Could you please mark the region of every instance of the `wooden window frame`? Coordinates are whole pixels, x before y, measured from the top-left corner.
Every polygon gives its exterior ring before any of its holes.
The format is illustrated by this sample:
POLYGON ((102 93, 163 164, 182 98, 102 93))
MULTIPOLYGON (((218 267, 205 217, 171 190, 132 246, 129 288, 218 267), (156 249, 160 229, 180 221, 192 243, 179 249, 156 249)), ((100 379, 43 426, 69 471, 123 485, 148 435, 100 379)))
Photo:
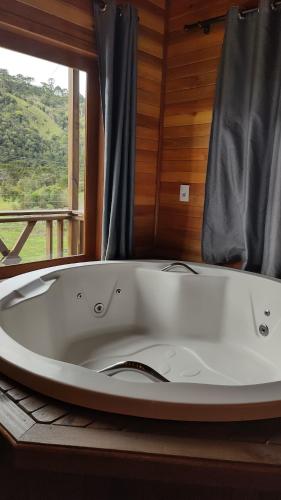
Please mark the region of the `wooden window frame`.
POLYGON ((10 30, 0 27, 0 43, 1 47, 50 61, 83 71, 87 73, 86 125, 85 172, 85 190, 84 213, 85 220, 84 227, 85 234, 84 253, 79 255, 51 259, 0 267, 0 280, 41 268, 100 259, 101 235, 101 202, 102 198, 101 191, 101 181, 103 166, 100 144, 102 144, 101 131, 101 116, 100 93, 97 56, 94 52, 90 54, 83 54, 70 47, 57 46, 52 40, 47 41, 29 32, 23 33, 15 28, 10 30))

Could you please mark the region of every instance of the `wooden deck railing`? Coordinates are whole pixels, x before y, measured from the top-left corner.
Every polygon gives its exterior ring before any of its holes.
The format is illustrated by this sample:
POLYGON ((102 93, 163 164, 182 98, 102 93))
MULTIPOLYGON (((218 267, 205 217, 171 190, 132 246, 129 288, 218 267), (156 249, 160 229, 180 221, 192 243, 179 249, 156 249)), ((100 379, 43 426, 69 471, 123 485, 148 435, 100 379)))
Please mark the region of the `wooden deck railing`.
POLYGON ((76 255, 84 253, 84 215, 82 212, 65 209, 59 209, 57 210, 45 210, 35 211, 31 210, 11 211, 0 211, 0 265, 6 265, 17 264, 21 262, 20 254, 23 248, 37 223, 38 222, 45 222, 46 231, 45 234, 45 258, 43 255, 42 260, 57 257, 62 257, 66 253, 69 255, 76 255), (1 233, 1 228, 2 224, 18 223, 23 221, 25 224, 12 248, 8 248, 1 233), (54 247, 54 222, 56 222, 57 237, 56 238, 56 250, 54 247), (68 238, 67 248, 64 249, 65 238, 64 237, 65 227, 66 227, 68 238))

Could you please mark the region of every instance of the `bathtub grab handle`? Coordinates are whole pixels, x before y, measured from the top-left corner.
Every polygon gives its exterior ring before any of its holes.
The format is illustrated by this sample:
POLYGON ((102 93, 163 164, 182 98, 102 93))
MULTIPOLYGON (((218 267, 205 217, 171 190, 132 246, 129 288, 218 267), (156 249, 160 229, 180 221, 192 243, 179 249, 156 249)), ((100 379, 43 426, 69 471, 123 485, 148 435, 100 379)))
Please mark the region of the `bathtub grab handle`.
POLYGON ((180 262, 174 262, 170 264, 161 269, 161 271, 163 271, 167 272, 174 268, 175 267, 182 267, 191 272, 194 274, 198 275, 199 273, 196 271, 190 266, 184 263, 180 262))
POLYGON ((109 376, 112 376, 118 373, 126 371, 130 371, 140 373, 146 376, 151 380, 158 382, 171 382, 148 365, 139 362, 131 361, 122 361, 109 366, 97 371, 99 373, 103 373, 109 376))

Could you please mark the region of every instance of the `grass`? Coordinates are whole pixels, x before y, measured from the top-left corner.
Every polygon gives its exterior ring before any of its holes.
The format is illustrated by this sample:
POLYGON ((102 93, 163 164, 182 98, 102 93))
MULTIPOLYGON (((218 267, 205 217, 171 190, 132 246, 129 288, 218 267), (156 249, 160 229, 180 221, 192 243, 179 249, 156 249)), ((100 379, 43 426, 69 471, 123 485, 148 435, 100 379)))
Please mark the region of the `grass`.
MULTIPOLYGON (((28 112, 33 124, 41 132, 42 136, 47 138, 51 135, 56 135, 62 137, 63 133, 61 128, 58 126, 54 120, 38 106, 36 104, 32 104, 21 98, 11 94, 7 94, 16 100, 19 107, 24 113, 26 107, 28 108, 28 112)), ((36 102, 36 98, 32 100, 36 102)))
MULTIPOLYGON (((38 260, 44 260, 49 257, 46 254, 46 250, 45 246, 46 242, 46 224, 41 221, 37 223, 24 246, 20 254, 22 262, 30 262, 38 260)), ((11 249, 18 239, 26 224, 25 222, 15 222, 0 225, 0 236, 8 248, 11 249)), ((56 257, 57 238, 56 229, 56 221, 53 224, 53 245, 54 257, 56 257)), ((67 225, 65 222, 64 235, 64 254, 67 255, 67 225)))
MULTIPOLYGON (((45 244, 46 244, 46 223, 39 221, 36 225, 33 230, 23 248, 20 255, 22 262, 29 262, 47 259, 45 244)), ((8 248, 11 249, 16 242, 26 224, 23 222, 18 222, 16 223, 4 223, 0 225, 0 236, 8 248)), ((53 245, 54 257, 56 257, 57 234, 56 233, 56 221, 53 224, 53 245)), ((64 254, 67 255, 67 223, 65 223, 64 232, 64 254)))
MULTIPOLYGON (((33 261, 44 260, 47 258, 45 244, 46 246, 46 223, 41 221, 36 223, 34 228, 23 248, 20 255, 22 262, 29 262, 33 261)), ((25 222, 14 222, 12 223, 4 223, 0 224, 0 237, 9 249, 11 249, 18 239, 26 224, 25 222)), ((57 239, 56 222, 53 222, 53 245, 54 257, 56 257, 57 239)), ((64 223, 64 255, 67 255, 68 240, 67 237, 67 222, 64 223)), ((10 203, 6 202, 0 197, 0 210, 11 210, 11 206, 10 203)), ((0 255, 0 261, 1 259, 1 253, 0 255)))
POLYGON ((4 201, 4 200, 1 196, 0 194, 0 210, 12 210, 11 205, 11 203, 6 201, 4 201))

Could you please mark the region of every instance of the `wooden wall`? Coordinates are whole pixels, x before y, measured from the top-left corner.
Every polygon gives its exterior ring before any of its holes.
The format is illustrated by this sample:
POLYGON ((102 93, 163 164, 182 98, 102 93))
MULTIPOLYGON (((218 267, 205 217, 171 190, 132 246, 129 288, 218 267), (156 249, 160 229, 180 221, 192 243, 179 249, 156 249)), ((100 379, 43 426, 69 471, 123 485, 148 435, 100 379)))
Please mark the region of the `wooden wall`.
MULTIPOLYGON (((223 23, 213 26, 210 35, 205 35, 199 30, 188 33, 183 32, 184 24, 224 14, 235 0, 160 0, 130 0, 138 9, 140 18, 138 56, 138 99, 135 210, 135 256, 139 258, 153 256, 201 261, 201 232, 208 148, 216 77, 224 31, 223 23), (180 184, 190 184, 190 203, 178 202, 180 184)), ((0 0, 0 28, 10 31, 11 37, 15 37, 14 26, 21 29, 25 34, 53 44, 63 56, 70 50, 79 56, 96 57, 96 52, 91 0, 0 0)), ((255 6, 257 0, 237 0, 242 9, 255 6)))
MULTIPOLYGON (((151 256, 154 242, 155 209, 156 197, 156 182, 159 146, 160 109, 162 82, 163 53, 165 22, 165 6, 166 0, 130 0, 138 9, 140 21, 139 26, 138 69, 138 105, 137 128, 136 200, 135 205, 135 252, 137 257, 151 256)), ((15 43, 18 30, 28 36, 53 45, 64 58, 71 48, 77 55, 77 61, 81 56, 95 57, 96 53, 92 10, 92 0, 0 0, 0 26, 7 34, 5 43, 9 45, 15 43)), ((37 56, 44 55, 42 46, 37 56)))
POLYGON ((224 32, 224 24, 213 25, 210 35, 205 35, 201 30, 185 33, 183 29, 184 25, 224 14, 233 3, 247 9, 256 5, 256 0, 213 0, 209 3, 205 0, 169 0, 167 64, 162 159, 161 157, 157 232, 156 239, 156 255, 171 258, 187 259, 197 261, 201 261, 201 230, 204 200, 205 180, 213 102, 217 72, 224 32), (179 202, 179 184, 190 184, 190 203, 179 202))
POLYGON ((164 46, 165 22, 165 6, 166 0, 130 0, 137 6, 140 18, 139 37, 138 78, 138 100, 137 133, 136 185, 135 200, 135 257, 153 257, 155 218, 157 169, 158 169, 159 142, 161 111, 161 99, 162 95, 164 46))

